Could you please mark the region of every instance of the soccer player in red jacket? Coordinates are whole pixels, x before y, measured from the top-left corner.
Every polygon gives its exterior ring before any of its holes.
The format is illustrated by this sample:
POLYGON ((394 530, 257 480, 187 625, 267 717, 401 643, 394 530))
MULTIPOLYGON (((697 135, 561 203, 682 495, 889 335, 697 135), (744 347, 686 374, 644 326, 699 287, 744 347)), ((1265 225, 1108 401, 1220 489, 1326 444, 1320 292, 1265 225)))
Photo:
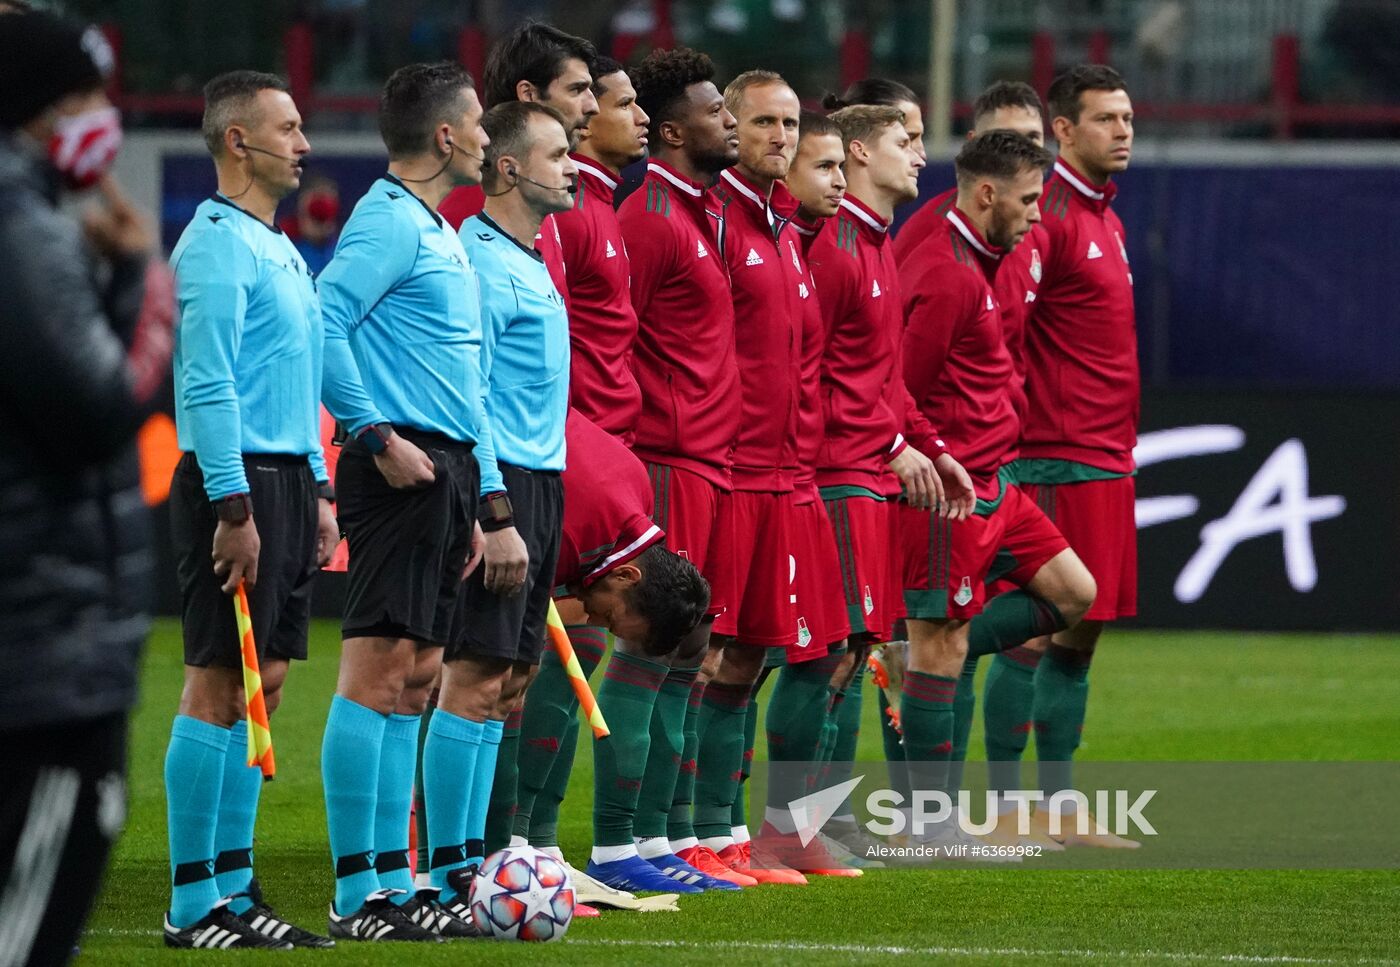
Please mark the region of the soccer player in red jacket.
MULTIPOLYGON (((909 506, 902 507, 905 602, 911 647, 900 712, 910 780, 916 790, 945 789, 952 743, 954 690, 968 654, 969 632, 974 618, 1000 638, 1021 641, 1074 626, 1094 600, 1094 580, 1044 513, 1010 481, 1005 471, 1015 454, 1019 426, 1012 403, 1013 366, 1003 338, 993 284, 1002 256, 1019 242, 1039 216, 1038 201, 1050 155, 1032 142, 1012 132, 994 131, 966 143, 956 160, 959 193, 942 232, 915 252, 903 270, 906 317, 903 370, 911 394, 971 476, 978 504, 966 520, 948 520, 909 506), (1022 588, 986 601, 985 581, 1000 551, 1011 558, 1007 578, 1022 588)), ((934 839, 957 841, 963 836, 953 823, 935 830, 934 839)))
MULTIPOLYGON (((640 105, 649 116, 649 163, 643 184, 622 203, 618 215, 631 263, 631 295, 639 326, 632 365, 642 391, 642 409, 635 433, 633 452, 646 464, 655 491, 657 518, 667 531, 667 546, 696 565, 712 584, 711 618, 723 608, 723 589, 715 585, 719 562, 733 551, 730 532, 718 514, 719 501, 731 487, 731 462, 741 414, 730 280, 718 246, 714 219, 705 211, 705 193, 717 174, 737 159, 736 123, 713 81, 714 67, 707 55, 684 48, 655 51, 629 72, 640 105)), ((703 682, 696 676, 712 625, 707 621, 681 644, 657 696, 652 738, 677 750, 680 771, 660 769, 661 756, 651 757, 658 768, 644 779, 632 830, 648 854, 664 836, 676 855, 705 874, 751 887, 757 881, 734 872, 697 841, 691 817, 703 682)))
MULTIPOLYGON (((792 868, 808 874, 859 875, 853 858, 839 849, 834 859, 825 840, 801 844, 787 802, 807 794, 818 777, 807 769, 819 758, 831 700, 830 684, 844 658, 850 625, 846 616, 834 534, 816 486, 816 463, 823 436, 820 378, 826 331, 816 297, 806 301, 801 360, 802 389, 799 410, 799 466, 794 493, 794 539, 790 550, 793 593, 798 613, 798 641, 788 647, 767 702, 765 722, 770 768, 764 821, 757 840, 767 852, 792 868)), ((839 128, 826 116, 805 111, 800 115, 798 149, 784 182, 799 206, 792 219, 804 257, 825 221, 835 214, 845 193, 844 151, 839 128)), ((771 666, 778 650, 772 649, 767 664, 771 666)))
MULTIPOLYGON (((537 101, 557 110, 564 120, 571 147, 575 147, 598 107, 592 88, 591 64, 597 52, 590 42, 540 22, 526 21, 493 45, 483 72, 483 102, 486 109, 508 100, 537 101)), ((439 212, 455 231, 466 219, 481 212, 485 198, 479 186, 455 188, 438 207, 439 212)), ((557 289, 569 299, 560 241, 551 216, 543 222, 535 245, 544 258, 557 289)))
MULTIPOLYGON (((1040 762, 1040 787, 1047 796, 1070 786, 1070 761, 1079 743, 1085 715, 1088 665, 1106 622, 1136 614, 1137 561, 1133 454, 1140 409, 1140 385, 1132 278, 1121 223, 1110 207, 1117 189, 1111 178, 1128 167, 1133 139, 1133 107, 1120 74, 1102 65, 1080 65, 1057 77, 1047 94, 1059 156, 1040 203, 1045 237, 1043 276, 1025 334, 1028 409, 1016 473, 1027 494, 1045 509, 1096 578, 1098 595, 1080 626, 1056 634, 1035 671, 1032 713, 1040 762)), ((1067 843, 1122 848, 1138 844, 1106 832, 1079 836, 1072 825, 1060 835, 1067 843)))
MULTIPOLYGON (((730 273, 743 412, 733 455, 733 491, 720 502, 720 517, 733 528, 733 545, 717 583, 728 592, 727 610, 716 619, 708 667, 714 669, 702 700, 694 825, 703 842, 723 856, 739 851, 738 866, 745 868, 746 825, 733 822, 745 758, 747 716, 768 648, 795 645, 798 635, 789 561, 793 523, 793 492, 797 475, 802 336, 811 286, 791 219, 798 206, 782 183, 797 148, 800 104, 791 87, 772 71, 748 71, 734 79, 725 90, 725 103, 738 121, 739 163, 722 172, 707 201, 719 227, 719 246, 730 273)), ((806 883, 799 872, 755 861, 751 875, 762 880, 806 883)))

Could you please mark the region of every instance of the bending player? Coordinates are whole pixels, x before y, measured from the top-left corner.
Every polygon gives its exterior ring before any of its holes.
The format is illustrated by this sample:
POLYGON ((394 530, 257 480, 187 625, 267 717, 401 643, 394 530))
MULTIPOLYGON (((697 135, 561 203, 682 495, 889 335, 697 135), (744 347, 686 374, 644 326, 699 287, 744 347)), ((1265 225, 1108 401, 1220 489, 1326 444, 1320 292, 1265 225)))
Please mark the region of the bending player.
MULTIPOLYGON (((993 287, 1001 256, 1019 242, 1039 216, 1038 201, 1049 156, 1040 146, 1012 132, 994 131, 968 142, 957 156, 958 198, 946 215, 944 231, 914 253, 904 270, 906 317, 904 375, 911 394, 971 475, 978 503, 965 520, 946 520, 912 508, 904 508, 904 581, 911 649, 900 709, 906 759, 914 790, 946 790, 953 735, 953 697, 968 651, 969 622, 975 617, 996 626, 1004 637, 1024 639, 1074 626, 1094 600, 1094 580, 1057 530, 1027 496, 1009 484, 1005 471, 1017 442, 1018 424, 1012 402, 1013 369, 1002 331, 993 287), (1015 562, 1006 577, 1022 588, 986 602, 985 579, 1000 549, 1015 562)), ((947 823, 933 832, 935 840, 956 842, 963 838, 957 824, 947 823)))

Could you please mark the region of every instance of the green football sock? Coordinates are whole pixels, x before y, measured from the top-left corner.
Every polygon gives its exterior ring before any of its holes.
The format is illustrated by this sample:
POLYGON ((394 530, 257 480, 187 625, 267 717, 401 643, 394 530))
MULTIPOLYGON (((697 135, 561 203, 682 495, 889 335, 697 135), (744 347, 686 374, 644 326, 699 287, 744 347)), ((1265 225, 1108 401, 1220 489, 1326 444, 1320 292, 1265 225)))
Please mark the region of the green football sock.
POLYGON ((889 714, 891 708, 884 689, 878 689, 878 696, 882 742, 888 770, 890 789, 900 793, 905 804, 910 804, 912 796, 907 766, 904 756, 903 738, 900 730, 895 728, 889 714))
MULTIPOLYGON (((527 837, 536 845, 554 845, 535 842, 536 824, 557 826, 558 807, 567 788, 577 741, 577 702, 566 671, 551 647, 542 654, 540 670, 527 691, 518 746, 519 779, 514 834, 527 837)), ((591 675, 607 646, 608 632, 602 627, 577 625, 565 628, 585 676, 591 675)))
POLYGON ((1041 653, 1022 647, 1017 647, 996 655, 987 674, 983 696, 986 757, 988 761, 988 784, 990 790, 1003 791, 1021 788, 1021 759, 1029 739, 1034 695, 1034 680, 1041 653))
POLYGON ((1034 699, 1032 712, 1039 764, 1039 785, 1047 800, 1057 792, 1072 787, 1072 757, 1079 744, 1085 718, 1088 692, 1087 676, 1092 655, 1052 644, 1041 659, 1034 680, 1034 699))
POLYGON ((752 686, 748 684, 730 684, 711 681, 704 689, 697 721, 698 742, 694 791, 694 834, 702 838, 731 836, 733 809, 739 782, 745 745, 745 730, 752 686))
POLYGON ((518 754, 521 732, 522 710, 518 708, 508 713, 504 723, 497 758, 485 829, 485 848, 483 856, 489 856, 508 845, 513 826, 517 802, 518 754))
POLYGON ((633 824, 633 836, 644 839, 665 837, 684 748, 684 726, 690 696, 697 672, 697 668, 679 669, 672 668, 667 673, 658 692, 650 723, 651 742, 633 824))
POLYGON ((515 834, 526 837, 530 845, 540 848, 558 846, 558 823, 562 802, 567 792, 580 732, 579 720, 576 716, 569 724, 560 740, 558 753, 544 787, 534 799, 531 815, 522 818, 518 811, 515 834))
POLYGON ((953 746, 953 703, 958 679, 919 672, 911 669, 906 672, 902 690, 900 716, 903 731, 905 755, 911 784, 918 791, 947 791, 948 762, 953 746))
POLYGON ((744 749, 741 761, 739 778, 731 808, 731 828, 743 827, 747 825, 747 782, 751 774, 758 719, 758 692, 770 669, 765 667, 759 683, 753 687, 746 714, 744 729, 744 749))
POLYGON ((668 670, 666 666, 614 650, 597 695, 598 705, 609 725, 611 734, 594 742, 594 847, 633 844, 633 823, 650 745, 650 726, 659 690, 668 670))
POLYGON ((954 700, 954 721, 953 744, 949 766, 949 790, 962 789, 962 780, 976 704, 975 685, 977 662, 976 657, 968 657, 959 678, 954 700))
MULTIPOLYGON (((859 740, 861 719, 863 712, 863 687, 866 670, 866 664, 862 663, 855 669, 855 673, 847 688, 839 694, 834 710, 836 729, 827 766, 819 780, 820 787, 827 788, 849 780, 853 769, 859 740)), ((834 815, 847 815, 850 811, 848 799, 840 805, 834 815)))
POLYGON ((1050 601, 1023 590, 1017 589, 996 596, 987 603, 983 611, 970 621, 968 657, 972 659, 1018 646, 1029 640, 1065 629, 1067 625, 1057 608, 1050 601))
POLYGON ((414 869, 415 873, 428 871, 430 867, 430 852, 428 838, 427 813, 423 790, 423 770, 422 765, 424 746, 426 742, 433 713, 436 708, 436 701, 430 701, 427 709, 421 718, 417 742, 417 767, 415 771, 414 810, 415 834, 417 843, 414 869))
POLYGON ((777 770, 770 769, 767 800, 770 807, 785 808, 788 802, 805 794, 807 790, 806 772, 812 768, 820 769, 818 756, 826 726, 827 710, 830 704, 830 679, 842 656, 837 654, 806 662, 785 665, 780 669, 765 711, 765 725, 769 762, 807 763, 804 767, 783 769, 780 776, 777 770))
POLYGON ((682 842, 695 838, 693 811, 699 742, 698 721, 706 686, 704 682, 697 679, 692 685, 688 699, 683 728, 683 745, 672 803, 668 817, 666 835, 672 843, 682 842))

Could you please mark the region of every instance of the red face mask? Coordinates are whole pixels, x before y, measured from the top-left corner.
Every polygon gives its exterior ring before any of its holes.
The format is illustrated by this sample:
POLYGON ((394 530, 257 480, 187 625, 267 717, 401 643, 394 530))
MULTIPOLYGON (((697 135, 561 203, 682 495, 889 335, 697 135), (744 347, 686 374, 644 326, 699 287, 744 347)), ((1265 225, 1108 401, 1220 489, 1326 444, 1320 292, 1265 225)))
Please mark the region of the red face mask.
POLYGON ((119 113, 115 107, 106 107, 58 119, 48 147, 49 161, 71 189, 83 189, 91 187, 109 170, 120 149, 123 136, 119 113))
POLYGON ((337 197, 328 193, 317 193, 308 198, 306 211, 308 216, 314 221, 324 223, 334 222, 338 218, 339 208, 339 202, 337 197))

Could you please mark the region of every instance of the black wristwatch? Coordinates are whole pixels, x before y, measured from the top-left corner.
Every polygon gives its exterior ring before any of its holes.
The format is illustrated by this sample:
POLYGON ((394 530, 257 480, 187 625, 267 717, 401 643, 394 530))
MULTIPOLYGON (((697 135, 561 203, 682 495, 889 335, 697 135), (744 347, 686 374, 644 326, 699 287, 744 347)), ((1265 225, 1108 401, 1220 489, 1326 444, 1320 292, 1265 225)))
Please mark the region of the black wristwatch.
POLYGON ((390 438, 393 432, 393 425, 387 422, 368 425, 356 435, 356 439, 363 444, 372 455, 379 455, 385 452, 390 438))
POLYGON ((236 493, 212 502, 218 521, 233 523, 242 523, 252 518, 252 505, 250 496, 246 493, 236 493))
POLYGON ((336 499, 335 491, 331 482, 317 482, 317 494, 318 498, 334 503, 336 499))
POLYGON ((494 532, 513 525, 513 507, 506 491, 498 491, 481 496, 478 508, 478 520, 484 532, 494 532))

